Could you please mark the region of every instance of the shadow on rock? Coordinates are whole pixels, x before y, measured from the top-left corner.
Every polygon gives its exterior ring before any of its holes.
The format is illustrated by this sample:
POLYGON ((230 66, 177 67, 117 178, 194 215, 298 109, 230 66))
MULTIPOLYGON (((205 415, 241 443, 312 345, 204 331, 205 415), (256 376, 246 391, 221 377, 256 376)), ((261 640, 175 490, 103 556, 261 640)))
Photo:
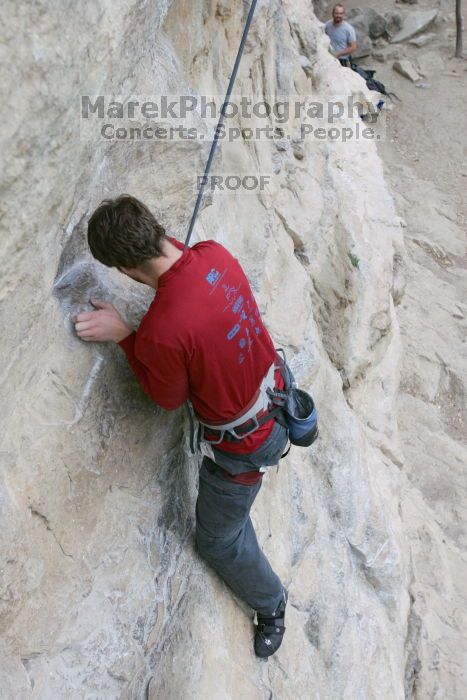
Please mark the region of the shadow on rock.
POLYGON ((85 235, 84 216, 73 230, 65 245, 60 258, 57 273, 53 287, 53 296, 58 299, 68 324, 70 332, 74 333, 74 328, 72 322, 73 317, 81 312, 96 310, 90 300, 94 298, 106 301, 110 301, 111 294, 110 287, 106 279, 107 274, 106 269, 101 266, 97 270, 97 265, 92 258, 88 250, 85 235))

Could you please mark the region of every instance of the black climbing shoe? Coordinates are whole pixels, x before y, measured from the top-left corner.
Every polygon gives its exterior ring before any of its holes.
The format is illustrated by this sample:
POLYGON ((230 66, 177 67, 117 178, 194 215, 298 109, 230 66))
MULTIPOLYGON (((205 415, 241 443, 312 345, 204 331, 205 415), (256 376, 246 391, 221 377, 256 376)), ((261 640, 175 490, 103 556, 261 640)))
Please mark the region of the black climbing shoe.
POLYGON ((254 644, 255 653, 258 657, 267 658, 276 652, 281 645, 284 633, 286 629, 284 625, 285 611, 288 595, 287 591, 284 588, 284 599, 279 605, 275 612, 269 615, 263 615, 257 612, 257 623, 254 644))

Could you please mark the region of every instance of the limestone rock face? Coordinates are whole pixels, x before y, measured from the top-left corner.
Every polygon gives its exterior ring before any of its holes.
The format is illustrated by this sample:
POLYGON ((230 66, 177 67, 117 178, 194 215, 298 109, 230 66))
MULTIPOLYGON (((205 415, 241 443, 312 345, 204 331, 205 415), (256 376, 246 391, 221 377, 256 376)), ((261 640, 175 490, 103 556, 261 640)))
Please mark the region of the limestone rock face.
MULTIPOLYGON (((320 414, 320 441, 310 450, 294 448, 281 466, 268 472, 253 512, 259 540, 289 590, 288 628, 282 650, 265 665, 253 656, 251 614, 196 555, 193 537, 198 461, 188 454, 184 411, 164 412, 141 392, 118 346, 85 344, 74 336, 71 318, 95 296, 110 300, 136 325, 152 299, 148 291, 93 261, 84 242, 87 217, 103 198, 129 192, 146 202, 170 232, 183 241, 194 202, 196 177, 203 171, 210 140, 122 140, 102 137, 98 113, 83 117, 81 96, 104 96, 124 103, 142 97, 222 95, 227 84, 246 13, 245 4, 202 0, 95 0, 53 5, 35 0, 25 5, 11 2, 5 5, 2 82, 14 110, 1 120, 3 223, 1 305, 2 333, 1 475, 0 696, 17 700, 180 698, 403 698, 406 667, 413 670, 414 624, 408 585, 413 575, 399 507, 402 461, 395 415, 400 358, 400 335, 394 307, 404 295, 402 226, 386 186, 373 139, 307 139, 298 119, 291 119, 274 140, 225 140, 214 165, 220 173, 271 174, 270 188, 256 193, 235 192, 206 198, 193 241, 213 238, 229 247, 245 267, 274 341, 285 349, 301 385, 312 391, 320 414)), ((361 79, 329 55, 323 29, 305 0, 259 2, 236 87, 236 95, 329 101, 351 97, 367 105, 371 99, 361 79)), ((360 118, 350 113, 336 119, 337 126, 358 130, 360 118)), ((241 115, 230 123, 240 132, 252 123, 241 115)), ((210 129, 196 113, 189 117, 202 134, 210 129)))

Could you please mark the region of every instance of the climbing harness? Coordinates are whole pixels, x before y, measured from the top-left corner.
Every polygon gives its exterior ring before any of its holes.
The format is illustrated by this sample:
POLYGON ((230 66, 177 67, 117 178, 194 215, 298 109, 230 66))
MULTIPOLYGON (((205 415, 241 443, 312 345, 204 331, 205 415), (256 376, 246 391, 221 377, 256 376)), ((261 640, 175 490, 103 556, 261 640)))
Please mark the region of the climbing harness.
POLYGON ((224 101, 221 110, 219 119, 205 169, 204 175, 201 184, 190 223, 188 233, 184 244, 186 248, 189 244, 194 227, 201 204, 207 179, 213 160, 225 117, 225 113, 231 96, 236 77, 241 60, 248 35, 255 11, 257 0, 252 0, 242 37, 224 101))
POLYGON ((259 427, 269 420, 274 419, 288 429, 288 436, 291 444, 304 447, 310 446, 318 436, 318 423, 317 412, 312 397, 305 391, 297 387, 292 371, 287 363, 283 349, 277 349, 275 361, 268 371, 255 395, 247 407, 228 423, 207 423, 197 417, 199 427, 196 437, 192 409, 188 407, 190 422, 190 444, 193 455, 202 441, 213 447, 223 442, 238 442, 255 432, 259 427), (284 389, 275 388, 275 369, 280 370, 284 383, 284 389))
POLYGON ((273 362, 251 401, 243 410, 228 422, 209 423, 202 421, 188 401, 187 408, 190 424, 190 447, 193 454, 200 448, 200 443, 204 442, 212 446, 218 445, 223 442, 238 442, 253 433, 264 423, 277 415, 279 411, 274 406, 274 410, 270 410, 271 398, 271 393, 275 388, 275 370, 278 366, 273 362), (198 422, 198 430, 195 437, 195 417, 198 422))
POLYGON ((275 384, 275 363, 273 363, 261 383, 255 395, 250 403, 242 412, 229 422, 225 423, 209 423, 200 421, 201 429, 200 439, 208 441, 212 445, 220 444, 225 438, 226 432, 236 440, 240 440, 250 435, 258 429, 262 423, 271 418, 268 409, 270 402, 270 392, 274 390, 275 384), (205 432, 206 427, 211 431, 217 432, 219 437, 213 440, 206 437, 205 432))

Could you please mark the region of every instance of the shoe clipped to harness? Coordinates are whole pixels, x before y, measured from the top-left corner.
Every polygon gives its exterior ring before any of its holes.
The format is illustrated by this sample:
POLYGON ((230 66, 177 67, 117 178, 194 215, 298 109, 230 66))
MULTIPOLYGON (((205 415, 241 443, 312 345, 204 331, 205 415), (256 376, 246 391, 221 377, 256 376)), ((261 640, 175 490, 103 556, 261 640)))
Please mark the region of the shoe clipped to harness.
MULTIPOLYGON (((318 438, 318 414, 312 398, 306 391, 297 387, 292 371, 286 361, 284 351, 278 348, 274 362, 270 367, 250 405, 228 423, 209 424, 198 417, 199 423, 198 435, 195 440, 195 430, 191 407, 187 404, 190 426, 190 438, 191 452, 195 454, 196 445, 205 442, 212 446, 219 445, 222 441, 238 442, 255 432, 264 423, 273 419, 287 428, 290 444, 302 447, 309 447, 318 438), (275 369, 279 369, 283 380, 283 389, 275 387, 275 369)), ((282 456, 288 455, 288 450, 282 456)))
POLYGON ((318 418, 317 411, 312 398, 307 392, 297 387, 293 374, 285 359, 285 355, 282 350, 278 350, 282 356, 277 355, 279 365, 285 386, 283 391, 273 391, 273 402, 281 406, 284 420, 289 432, 290 443, 297 446, 308 447, 318 438, 318 418))
POLYGON ((284 408, 290 441, 293 445, 307 447, 311 445, 316 439, 318 435, 318 425, 317 412, 312 397, 304 390, 293 387, 289 392, 284 408))

